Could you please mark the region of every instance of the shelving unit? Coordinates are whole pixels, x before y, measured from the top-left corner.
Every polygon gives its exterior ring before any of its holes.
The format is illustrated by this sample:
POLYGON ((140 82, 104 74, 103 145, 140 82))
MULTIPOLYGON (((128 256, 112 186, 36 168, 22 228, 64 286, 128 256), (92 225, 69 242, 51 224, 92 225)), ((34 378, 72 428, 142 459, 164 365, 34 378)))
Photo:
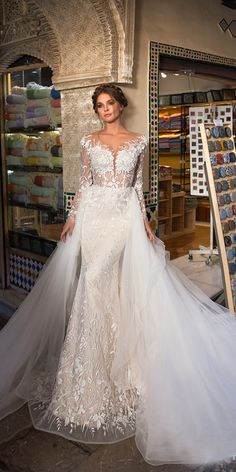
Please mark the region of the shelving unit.
POLYGON ((195 228, 196 208, 190 209, 185 207, 185 197, 186 193, 184 191, 176 192, 171 191, 173 182, 172 176, 159 178, 159 189, 161 197, 159 200, 158 222, 159 232, 159 237, 163 240, 189 233, 194 232, 195 228))
POLYGON ((182 105, 180 106, 165 106, 160 107, 159 116, 159 165, 170 165, 173 170, 173 182, 180 184, 183 189, 188 192, 190 189, 190 159, 188 141, 189 137, 188 135, 189 131, 188 122, 188 107, 182 105))

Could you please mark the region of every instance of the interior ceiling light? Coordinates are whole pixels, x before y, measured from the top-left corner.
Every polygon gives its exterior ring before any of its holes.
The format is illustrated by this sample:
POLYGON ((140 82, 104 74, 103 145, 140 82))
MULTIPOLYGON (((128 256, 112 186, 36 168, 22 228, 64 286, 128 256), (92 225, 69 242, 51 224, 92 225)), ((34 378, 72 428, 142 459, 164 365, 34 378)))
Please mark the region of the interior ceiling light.
POLYGON ((167 76, 168 75, 164 72, 161 72, 161 76, 162 78, 166 78, 167 76))

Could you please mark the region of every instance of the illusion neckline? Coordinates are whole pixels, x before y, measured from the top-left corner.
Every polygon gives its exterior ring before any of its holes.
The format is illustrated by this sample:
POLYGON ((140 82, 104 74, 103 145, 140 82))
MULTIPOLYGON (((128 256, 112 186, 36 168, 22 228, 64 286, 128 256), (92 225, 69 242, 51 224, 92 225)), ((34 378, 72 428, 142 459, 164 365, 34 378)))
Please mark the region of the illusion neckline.
POLYGON ((135 142, 144 140, 144 135, 139 135, 135 137, 125 140, 118 146, 116 150, 111 147, 110 145, 103 142, 97 137, 93 139, 92 137, 91 140, 93 146, 98 146, 101 148, 107 149, 112 155, 115 159, 117 157, 119 153, 131 144, 134 144, 135 142))

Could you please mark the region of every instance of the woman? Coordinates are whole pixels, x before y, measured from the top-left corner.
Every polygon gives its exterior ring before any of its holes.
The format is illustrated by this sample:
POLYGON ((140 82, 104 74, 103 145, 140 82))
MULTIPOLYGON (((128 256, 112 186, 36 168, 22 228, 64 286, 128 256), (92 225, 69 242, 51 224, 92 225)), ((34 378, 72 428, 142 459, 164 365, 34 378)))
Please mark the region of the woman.
POLYGON ((156 465, 169 462, 191 464, 212 463, 231 458, 236 452, 236 322, 233 315, 213 302, 165 259, 164 246, 152 233, 146 218, 142 189, 142 170, 147 144, 145 136, 128 132, 121 123, 121 114, 127 102, 121 89, 111 84, 105 84, 96 88, 93 97, 93 106, 105 126, 102 130, 84 137, 81 142, 81 180, 73 207, 61 235, 62 241, 42 272, 33 290, 1 333, 0 359, 8 359, 8 364, 0 367, 0 413, 2 418, 28 401, 33 424, 39 429, 56 433, 81 442, 112 443, 135 435, 137 446, 147 462, 156 465))

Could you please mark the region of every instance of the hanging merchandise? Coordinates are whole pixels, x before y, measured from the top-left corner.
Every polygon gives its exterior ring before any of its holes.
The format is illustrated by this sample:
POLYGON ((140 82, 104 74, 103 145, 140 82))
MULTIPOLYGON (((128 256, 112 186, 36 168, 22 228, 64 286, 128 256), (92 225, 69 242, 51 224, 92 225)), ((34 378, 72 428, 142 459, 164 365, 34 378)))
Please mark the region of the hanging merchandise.
POLYGON ((205 125, 200 123, 200 130, 205 160, 205 167, 209 194, 214 222, 215 230, 222 267, 222 272, 225 294, 228 308, 234 312, 236 308, 236 155, 232 129, 232 121, 224 125, 223 120, 219 119, 205 125))

